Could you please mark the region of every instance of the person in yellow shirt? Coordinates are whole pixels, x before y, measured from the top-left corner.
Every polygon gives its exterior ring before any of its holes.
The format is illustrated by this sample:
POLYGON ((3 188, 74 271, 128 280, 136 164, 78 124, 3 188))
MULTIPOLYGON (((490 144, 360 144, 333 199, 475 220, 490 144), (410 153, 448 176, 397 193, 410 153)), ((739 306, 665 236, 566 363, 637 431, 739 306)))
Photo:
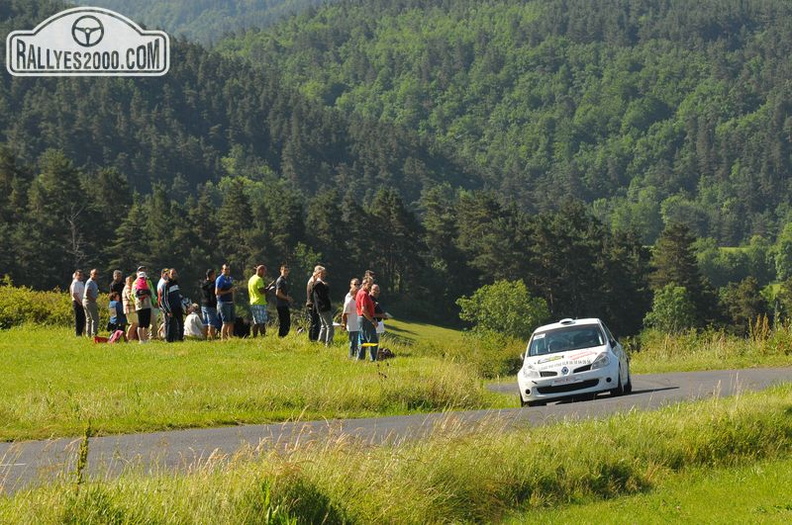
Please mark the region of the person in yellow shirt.
POLYGON ((266 273, 266 266, 262 265, 256 266, 254 275, 248 280, 248 288, 250 303, 250 310, 252 318, 252 326, 251 335, 254 339, 260 333, 263 337, 266 332, 266 324, 268 317, 266 307, 267 303, 266 292, 266 284, 264 280, 266 273))

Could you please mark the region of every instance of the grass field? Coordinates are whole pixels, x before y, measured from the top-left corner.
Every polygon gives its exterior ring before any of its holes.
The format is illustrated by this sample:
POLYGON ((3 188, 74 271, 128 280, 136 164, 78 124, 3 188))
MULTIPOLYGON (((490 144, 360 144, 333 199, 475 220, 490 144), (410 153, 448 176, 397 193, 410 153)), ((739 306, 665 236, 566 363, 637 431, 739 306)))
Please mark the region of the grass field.
POLYGON ((0 407, 0 440, 12 440, 81 435, 89 423, 97 434, 126 433, 167 429, 332 418, 351 418, 509 405, 513 402, 486 390, 484 382, 470 365, 443 358, 436 345, 459 344, 459 333, 436 328, 394 323, 395 339, 385 342, 399 357, 377 363, 350 361, 341 334, 332 349, 309 343, 304 336, 293 335, 281 340, 271 335, 263 339, 214 342, 99 344, 72 336, 65 328, 16 328, 0 332, 0 373, 4 379, 0 407))
POLYGON ((77 483, 68 481, 18 493, 12 498, 0 498, 0 523, 69 523, 92 524, 118 523, 207 524, 240 523, 383 523, 392 524, 525 522, 530 519, 545 523, 787 523, 792 495, 789 466, 792 456, 792 386, 788 385, 763 392, 672 406, 657 411, 622 414, 611 418, 508 430, 496 418, 476 429, 451 421, 436 430, 431 438, 396 446, 369 447, 345 438, 262 454, 239 453, 228 462, 205 461, 185 474, 130 473, 114 481, 77 483))

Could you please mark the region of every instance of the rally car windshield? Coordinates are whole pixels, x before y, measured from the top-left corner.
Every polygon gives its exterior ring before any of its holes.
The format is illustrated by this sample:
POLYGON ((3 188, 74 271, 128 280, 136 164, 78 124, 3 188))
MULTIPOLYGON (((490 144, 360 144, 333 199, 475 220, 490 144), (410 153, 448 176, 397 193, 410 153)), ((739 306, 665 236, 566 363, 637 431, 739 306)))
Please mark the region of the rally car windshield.
POLYGON ((528 355, 534 356, 557 353, 600 346, 605 344, 605 337, 601 330, 595 325, 589 325, 587 326, 579 326, 565 327, 534 334, 529 344, 528 355))

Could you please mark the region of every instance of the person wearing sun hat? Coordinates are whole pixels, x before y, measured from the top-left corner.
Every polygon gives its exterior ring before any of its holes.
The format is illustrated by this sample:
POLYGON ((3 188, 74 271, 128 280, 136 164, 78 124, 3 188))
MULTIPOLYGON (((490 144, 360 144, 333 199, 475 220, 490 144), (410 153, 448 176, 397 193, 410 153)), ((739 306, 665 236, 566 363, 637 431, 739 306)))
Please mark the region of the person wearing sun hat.
POLYGON ((149 325, 151 324, 152 308, 152 291, 144 266, 139 266, 137 274, 137 278, 133 285, 133 293, 135 300, 135 309, 138 319, 138 338, 141 344, 149 341, 149 325))

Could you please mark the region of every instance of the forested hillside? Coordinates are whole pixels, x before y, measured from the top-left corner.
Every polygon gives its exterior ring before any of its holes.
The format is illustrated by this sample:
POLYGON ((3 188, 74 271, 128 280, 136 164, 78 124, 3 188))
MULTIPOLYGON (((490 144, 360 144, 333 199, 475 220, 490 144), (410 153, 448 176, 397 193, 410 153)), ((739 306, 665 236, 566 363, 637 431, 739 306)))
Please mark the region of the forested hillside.
POLYGON ((73 4, 106 8, 111 9, 151 28, 163 29, 173 37, 183 37, 191 41, 209 44, 216 42, 230 33, 253 28, 267 27, 286 17, 332 0, 73 0, 73 4))
MULTIPOLYGON (((191 296, 204 270, 229 261, 236 279, 248 278, 253 264, 291 263, 296 284, 320 261, 330 269, 334 295, 339 301, 349 277, 373 268, 389 305, 399 301, 399 313, 446 320, 456 318, 456 299, 496 280, 523 281, 530 294, 545 301, 552 317, 604 316, 618 333, 635 333, 646 323, 662 328, 720 324, 745 333, 757 316, 792 312, 792 226, 788 226, 790 165, 789 10, 786 5, 716 0, 700 3, 647 1, 408 1, 360 0, 309 11, 270 30, 252 32, 209 49, 182 39, 174 39, 170 72, 162 78, 17 78, 4 73, 0 87, 0 270, 14 283, 40 288, 67 287, 73 268, 132 271, 138 265, 177 267, 191 296), (741 243, 743 247, 722 251, 718 245, 741 243)), ((32 28, 65 5, 45 0, 0 3, 0 33, 32 28)))
POLYGON ((789 218, 791 110, 792 3, 786 2, 748 2, 741 0, 546 0, 525 2, 518 0, 360 0, 339 2, 290 20, 269 31, 253 32, 221 44, 223 50, 282 74, 283 82, 324 105, 368 118, 403 125, 454 149, 485 175, 490 187, 530 212, 553 209, 569 195, 591 203, 598 216, 617 229, 638 228, 645 242, 654 242, 665 225, 682 220, 698 234, 728 245, 747 241, 754 234, 775 234, 789 218))
MULTIPOLYGON (((263 72, 238 59, 223 58, 196 45, 176 40, 173 44, 170 73, 160 78, 21 78, 4 75, 0 87, 0 127, 2 139, 22 162, 34 162, 48 147, 62 150, 76 165, 112 167, 125 175, 132 188, 148 194, 154 182, 180 180, 193 191, 198 184, 217 179, 223 174, 222 159, 234 151, 250 159, 258 171, 278 174, 290 180, 297 189, 314 191, 327 187, 339 187, 371 197, 379 183, 394 187, 412 203, 429 181, 449 181, 464 186, 475 185, 475 180, 446 155, 413 132, 395 125, 365 120, 328 109, 283 85, 276 74, 263 72)), ((51 2, 46 10, 22 3, 0 12, 0 30, 4 36, 14 28, 30 28, 62 7, 51 2)))

